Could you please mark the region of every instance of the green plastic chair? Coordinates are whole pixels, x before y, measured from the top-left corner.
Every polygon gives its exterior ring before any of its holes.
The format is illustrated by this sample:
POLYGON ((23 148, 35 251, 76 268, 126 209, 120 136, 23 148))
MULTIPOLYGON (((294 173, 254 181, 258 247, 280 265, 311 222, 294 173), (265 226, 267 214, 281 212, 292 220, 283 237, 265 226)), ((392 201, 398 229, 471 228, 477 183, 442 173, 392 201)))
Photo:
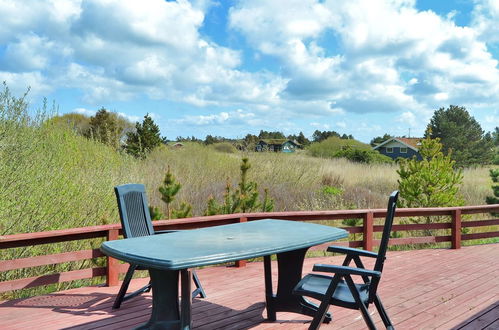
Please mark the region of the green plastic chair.
POLYGON ((328 247, 326 251, 347 254, 342 266, 315 264, 312 271, 333 273, 333 276, 318 274, 308 274, 296 285, 293 291, 294 294, 314 298, 322 301, 308 329, 319 329, 327 313, 330 304, 350 309, 360 310, 369 329, 377 329, 368 311, 369 304, 374 303, 383 322, 387 329, 393 329, 393 325, 378 295, 377 290, 381 277, 394 216, 399 192, 395 190, 389 197, 387 212, 381 241, 378 253, 345 247, 333 246, 328 247), (376 258, 374 270, 365 269, 360 257, 376 258), (363 278, 363 283, 355 283, 352 278, 352 274, 363 278), (353 259, 356 267, 348 266, 353 259))
MULTIPOLYGON (((140 184, 127 184, 114 187, 117 200, 124 238, 128 238, 153 235, 158 234, 168 234, 176 230, 162 231, 154 231, 148 207, 147 198, 144 185, 140 184)), ((113 309, 117 309, 121 307, 122 302, 132 298, 145 292, 150 291, 151 287, 150 283, 138 290, 127 294, 128 287, 135 271, 136 270, 144 270, 144 268, 134 264, 130 264, 117 296, 113 305, 113 309)), ((192 299, 198 295, 202 298, 207 298, 195 270, 192 270, 193 278, 196 288, 192 294, 192 299)))

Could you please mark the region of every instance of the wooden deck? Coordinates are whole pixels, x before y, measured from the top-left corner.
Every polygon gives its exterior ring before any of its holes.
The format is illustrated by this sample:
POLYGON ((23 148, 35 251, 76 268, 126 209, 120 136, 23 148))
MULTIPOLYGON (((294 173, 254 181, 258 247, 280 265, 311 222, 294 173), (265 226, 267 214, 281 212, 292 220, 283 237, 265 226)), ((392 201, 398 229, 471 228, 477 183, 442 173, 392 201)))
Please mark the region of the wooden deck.
MULTIPOLYGON (((499 244, 463 247, 458 250, 442 249, 389 252, 379 291, 382 300, 394 324, 397 329, 499 329, 499 244)), ((150 315, 151 299, 150 293, 125 302, 118 311, 113 311, 110 306, 119 287, 85 287, 47 295, 0 303, 0 328, 5 329, 123 329, 132 328, 146 321, 150 315)), ((302 315, 290 313, 277 313, 278 321, 271 323, 265 321, 263 263, 249 263, 245 268, 213 267, 197 270, 208 297, 205 299, 195 299, 193 303, 193 321, 195 329, 307 329, 310 318, 302 315)), ((322 329, 365 329, 360 312, 331 307, 333 322, 322 329)), ((309 272, 314 263, 341 263, 341 257, 307 258, 304 273, 309 272)), ((133 289, 145 284, 147 279, 132 280, 133 289)), ((373 307, 372 312, 377 323, 383 328, 381 321, 373 307)), ((275 264, 273 268, 275 278, 277 268, 275 264)))

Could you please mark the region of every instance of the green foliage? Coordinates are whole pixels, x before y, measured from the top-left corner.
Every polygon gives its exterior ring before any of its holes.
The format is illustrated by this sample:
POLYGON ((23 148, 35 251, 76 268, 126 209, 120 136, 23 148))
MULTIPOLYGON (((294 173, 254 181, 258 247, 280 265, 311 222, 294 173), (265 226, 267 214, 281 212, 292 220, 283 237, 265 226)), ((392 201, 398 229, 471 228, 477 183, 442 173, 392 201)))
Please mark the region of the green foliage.
POLYGON ((381 154, 377 151, 373 150, 361 150, 357 149, 347 146, 335 154, 335 157, 341 158, 345 158, 349 160, 354 162, 371 164, 374 163, 391 163, 392 159, 391 158, 381 154))
MULTIPOLYGON (((399 185, 400 197, 398 201, 399 206, 412 208, 427 207, 435 207, 458 206, 464 205, 464 201, 459 194, 459 187, 463 180, 462 169, 454 170, 455 161, 452 160, 450 155, 444 155, 442 152, 442 145, 439 138, 433 139, 427 137, 421 141, 421 145, 419 151, 423 159, 419 162, 416 158, 410 159, 402 159, 398 162, 400 167, 397 172, 401 178, 398 181, 399 185)), ((428 217, 408 218, 411 223, 429 223, 444 221, 442 217, 428 217)), ((433 230, 425 230, 423 235, 433 235, 433 230)))
POLYGON ((164 216, 158 207, 149 206, 149 211, 151 219, 152 220, 159 220, 164 219, 164 216))
MULTIPOLYGON (((0 93, 0 236, 6 235, 99 225, 119 221, 116 202, 112 187, 127 182, 133 182, 135 178, 132 173, 136 172, 136 160, 118 153, 106 146, 78 135, 74 130, 51 121, 48 114, 55 113, 56 108, 47 109, 46 102, 41 110, 29 110, 25 94, 20 97, 12 96, 5 83, 0 93)), ((2 260, 90 249, 100 247, 101 240, 92 239, 2 250, 2 260)), ((15 270, 7 272, 0 272, 0 281, 39 276, 80 269, 95 267, 92 261, 87 260, 15 270)), ((69 287, 75 283, 62 283, 49 286, 52 291, 69 287)), ((24 296, 26 291, 16 291, 10 294, 2 294, 0 298, 24 296)), ((28 289, 30 294, 39 294, 43 288, 28 289)))
POLYGON ((355 138, 351 135, 347 135, 345 134, 341 135, 335 131, 322 131, 316 130, 313 134, 312 138, 313 142, 320 142, 328 139, 332 137, 335 137, 346 140, 350 139, 352 140, 355 138))
MULTIPOLYGON (((499 169, 490 169, 490 176, 492 180, 493 184, 492 183, 493 196, 487 196, 486 199, 486 203, 489 204, 499 204, 499 169)), ((499 216, 499 213, 493 213, 493 216, 499 216)))
POLYGON ((302 145, 303 146, 309 145, 311 143, 309 139, 308 139, 304 136, 303 132, 301 132, 297 135, 289 135, 287 138, 290 140, 295 141, 302 145))
POLYGON ((447 109, 441 108, 435 112, 428 125, 425 137, 436 138, 440 138, 443 148, 444 153, 451 153, 452 159, 456 161, 456 166, 467 166, 475 164, 487 164, 491 163, 493 156, 493 143, 491 138, 486 138, 480 125, 468 112, 465 107, 450 105, 447 109))
POLYGON ((270 132, 262 130, 261 130, 258 136, 258 139, 286 139, 285 135, 281 132, 276 131, 274 132, 270 132))
MULTIPOLYGON (((96 114, 89 119, 89 126, 87 131, 83 131, 83 135, 88 138, 93 139, 111 147, 117 151, 120 147, 122 138, 127 130, 130 129, 131 124, 125 119, 112 112, 107 111, 105 108, 101 108, 96 114)), ((83 119, 72 116, 74 120, 77 119, 81 125, 85 125, 83 119)))
POLYGON ((73 130, 76 134, 84 136, 88 136, 90 129, 90 117, 77 113, 67 113, 67 114, 55 116, 49 120, 56 126, 73 130))
POLYGON ((274 209, 275 203, 274 205, 274 200, 270 198, 269 193, 267 188, 265 188, 264 191, 264 198, 261 204, 262 204, 261 208, 262 212, 272 212, 274 209))
POLYGON ((343 192, 344 191, 340 188, 338 188, 336 187, 327 185, 322 187, 322 193, 326 195, 334 196, 338 196, 342 194, 343 192))
POLYGON ((444 155, 442 152, 442 146, 438 138, 434 139, 427 137, 421 141, 420 153, 423 158, 421 161, 414 159, 404 159, 399 162, 400 169, 397 172, 401 178, 398 181, 400 194, 399 205, 402 207, 434 207, 457 206, 463 205, 464 201, 459 195, 459 185, 462 183, 463 175, 461 170, 454 170, 455 161, 452 160, 450 155, 444 155))
POLYGON ((370 141, 370 145, 373 147, 386 141, 394 137, 386 133, 382 136, 379 136, 374 138, 370 141))
POLYGON ((375 151, 368 145, 353 139, 342 139, 341 137, 333 136, 321 142, 317 143, 312 143, 308 148, 308 152, 311 156, 325 158, 346 158, 354 162, 369 163, 391 163, 392 161, 390 158, 380 154, 379 152, 375 151))
POLYGON ((499 127, 495 127, 494 131, 491 133, 492 139, 493 142, 496 147, 499 147, 499 127))
POLYGON ((159 187, 159 191, 161 195, 161 200, 166 203, 167 214, 167 218, 170 219, 172 215, 171 203, 175 200, 175 195, 180 191, 181 185, 178 181, 177 183, 171 171, 169 166, 163 181, 163 185, 159 187))
POLYGON ((247 172, 251 167, 248 158, 243 158, 240 168, 241 177, 237 188, 233 191, 229 180, 227 180, 224 196, 224 200, 222 204, 218 203, 216 199, 213 196, 208 200, 205 215, 226 214, 230 214, 242 212, 243 213, 259 210, 266 212, 272 211, 274 207, 274 202, 268 195, 267 189, 264 190, 264 196, 263 201, 259 201, 259 195, 257 183, 252 181, 248 181, 247 176, 247 172))
POLYGON ((180 218, 184 218, 191 217, 192 215, 192 205, 184 201, 183 201, 178 208, 172 210, 172 218, 178 219, 180 218))
POLYGON ((156 125, 151 117, 147 113, 143 119, 142 123, 136 122, 135 128, 135 132, 128 132, 125 147, 125 151, 135 157, 140 158, 145 158, 147 154, 151 152, 155 148, 161 145, 162 141, 163 141, 160 136, 160 131, 158 125, 156 125))

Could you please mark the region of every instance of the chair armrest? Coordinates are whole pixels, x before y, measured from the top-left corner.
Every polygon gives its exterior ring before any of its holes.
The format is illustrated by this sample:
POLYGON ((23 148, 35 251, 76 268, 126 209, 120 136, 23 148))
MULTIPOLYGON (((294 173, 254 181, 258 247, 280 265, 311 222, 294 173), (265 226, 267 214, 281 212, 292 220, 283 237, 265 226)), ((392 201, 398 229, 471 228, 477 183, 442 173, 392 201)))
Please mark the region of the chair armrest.
POLYGON ((374 252, 363 250, 346 247, 336 246, 329 246, 327 249, 328 252, 332 252, 341 253, 349 255, 355 255, 368 257, 377 258, 378 254, 374 252))
POLYGON ((156 231, 154 232, 155 236, 157 234, 163 234, 175 232, 180 231, 178 230, 163 230, 161 231, 156 231))
POLYGON ((312 271, 327 272, 342 275, 350 275, 369 276, 381 278, 381 272, 377 271, 369 270, 364 269, 345 266, 341 266, 322 264, 315 264, 312 271))

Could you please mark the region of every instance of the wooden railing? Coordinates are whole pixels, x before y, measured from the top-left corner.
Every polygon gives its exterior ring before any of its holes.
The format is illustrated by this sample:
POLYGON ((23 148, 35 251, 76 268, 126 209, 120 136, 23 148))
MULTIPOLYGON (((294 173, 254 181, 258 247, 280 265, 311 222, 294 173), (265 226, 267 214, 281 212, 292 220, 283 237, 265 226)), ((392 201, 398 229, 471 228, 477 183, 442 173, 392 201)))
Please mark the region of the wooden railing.
MULTIPOLYGON (((201 228, 268 218, 298 221, 334 221, 355 218, 362 219, 362 226, 354 227, 342 227, 352 234, 362 234, 362 240, 335 242, 336 244, 372 250, 380 242, 376 238, 383 229, 383 225, 376 225, 374 219, 386 217, 386 209, 368 209, 366 210, 306 211, 298 212, 249 213, 188 218, 186 219, 154 221, 155 230, 201 228)), ((462 234, 462 228, 499 226, 499 219, 493 219, 469 221, 462 221, 463 215, 476 214, 488 214, 492 212, 499 212, 499 204, 491 205, 438 208, 397 209, 396 217, 413 217, 440 216, 449 217, 451 221, 426 224, 394 224, 392 231, 397 232, 405 231, 409 234, 414 231, 450 230, 450 235, 395 238, 390 239, 390 245, 396 245, 451 242, 451 248, 459 249, 463 240, 469 240, 499 237, 499 231, 494 231, 466 234, 462 234)), ((117 240, 121 234, 121 226, 118 224, 106 225, 42 232, 0 236, 0 250, 38 245, 98 238, 109 240, 117 240)), ((16 279, 0 282, 0 292, 29 288, 44 285, 91 278, 105 275, 107 286, 117 285, 119 280, 119 274, 126 271, 127 265, 107 256, 106 266, 100 267, 81 269, 46 275, 16 279)), ((97 249, 86 249, 77 251, 0 261, 0 272, 5 272, 20 269, 106 257, 97 249)), ((238 261, 236 266, 244 266, 245 261, 238 261)), ((324 249, 323 245, 315 249, 324 249)))

